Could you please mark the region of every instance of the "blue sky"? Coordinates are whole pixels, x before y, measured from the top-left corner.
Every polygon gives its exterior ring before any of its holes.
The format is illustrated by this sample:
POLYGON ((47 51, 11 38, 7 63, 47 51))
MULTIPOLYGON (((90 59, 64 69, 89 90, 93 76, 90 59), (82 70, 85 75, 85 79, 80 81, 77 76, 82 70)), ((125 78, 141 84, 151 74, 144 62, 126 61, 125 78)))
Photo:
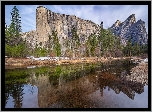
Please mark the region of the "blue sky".
MULTIPOLYGON (((117 21, 115 20, 119 20, 122 22, 126 20, 131 14, 135 14, 136 20, 136 21, 140 19, 144 21, 145 21, 146 30, 148 33, 148 5, 42 5, 43 6, 52 11, 58 13, 70 15, 76 15, 76 16, 86 20, 90 20, 95 23, 98 24, 100 24, 102 20, 103 22, 103 27, 106 28, 110 27, 117 21)), ((23 33, 24 32, 27 32, 31 30, 36 30, 36 8, 41 5, 37 5, 16 5, 19 10, 19 13, 21 17, 21 20, 22 24, 21 24, 23 33)), ((13 5, 6 5, 5 8, 5 21, 8 26, 10 23, 10 19, 11 15, 10 12, 12 11, 13 5)))

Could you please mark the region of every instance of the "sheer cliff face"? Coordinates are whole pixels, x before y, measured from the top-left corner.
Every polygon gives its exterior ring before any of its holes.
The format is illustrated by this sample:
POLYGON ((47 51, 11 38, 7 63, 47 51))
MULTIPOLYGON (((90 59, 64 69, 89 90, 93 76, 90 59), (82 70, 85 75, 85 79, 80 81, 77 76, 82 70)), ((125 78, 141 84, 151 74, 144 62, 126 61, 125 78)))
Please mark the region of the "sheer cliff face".
POLYGON ((130 15, 124 22, 121 23, 118 19, 111 27, 112 31, 115 35, 121 36, 120 37, 123 39, 121 40, 125 39, 123 40, 128 40, 129 37, 132 37, 132 41, 133 43, 135 42, 139 42, 141 44, 145 44, 147 41, 148 37, 145 26, 145 22, 141 20, 139 20, 136 22, 135 14, 130 15))
POLYGON ((91 33, 95 32, 99 29, 99 25, 96 24, 88 20, 84 20, 77 17, 73 15, 67 15, 63 14, 55 13, 43 7, 38 7, 36 10, 36 32, 38 33, 39 37, 37 40, 37 41, 41 41, 46 42, 48 39, 48 35, 51 35, 53 30, 57 30, 60 41, 63 39, 70 38, 71 36, 71 30, 74 26, 77 30, 77 34, 78 32, 79 38, 85 37, 83 36, 88 37, 91 33))
MULTIPOLYGON (((87 40, 85 39, 92 33, 98 33, 100 26, 88 20, 84 20, 80 18, 73 15, 68 15, 56 13, 53 12, 44 7, 40 6, 41 7, 37 7, 36 12, 36 31, 31 31, 23 34, 23 38, 27 40, 31 45, 31 47, 33 47, 37 44, 38 46, 41 41, 43 47, 49 39, 48 35, 51 35, 53 30, 57 30, 60 43, 62 46, 62 40, 67 38, 67 39, 71 38, 71 31, 74 26, 77 30, 77 34, 79 35, 80 41, 83 37, 83 40, 87 40)), ((148 34, 147 34, 144 21, 140 20, 139 20, 136 22, 135 14, 131 14, 124 22, 122 22, 118 20, 110 27, 113 33, 118 36, 121 37, 121 42, 125 45, 129 37, 132 37, 132 41, 134 42, 136 41, 142 44, 144 44, 146 43, 148 38, 148 34)))

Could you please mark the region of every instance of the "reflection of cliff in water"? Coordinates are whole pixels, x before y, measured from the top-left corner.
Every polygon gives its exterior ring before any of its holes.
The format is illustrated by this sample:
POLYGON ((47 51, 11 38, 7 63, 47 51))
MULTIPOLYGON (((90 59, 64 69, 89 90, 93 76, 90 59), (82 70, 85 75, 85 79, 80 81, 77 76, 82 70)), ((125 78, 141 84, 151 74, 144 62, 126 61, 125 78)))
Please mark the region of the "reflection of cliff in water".
MULTIPOLYGON (((122 79, 118 78, 112 74, 111 74, 107 72, 101 72, 101 76, 100 74, 98 80, 99 86, 101 90, 107 86, 109 87, 107 88, 110 88, 114 90, 116 94, 120 94, 118 93, 122 92, 128 96, 129 98, 134 99, 135 93, 142 94, 140 93, 144 92, 144 85, 140 83, 137 83, 125 80, 126 79, 120 80, 122 79)), ((102 90, 101 92, 103 92, 102 90)))
MULTIPOLYGON (((100 90, 101 96, 103 96, 103 92, 106 87, 108 87, 109 92, 111 88, 113 90, 114 90, 117 95, 121 92, 122 92, 128 96, 129 98, 134 99, 135 93, 141 94, 144 90, 144 86, 140 83, 128 81, 124 78, 125 76, 130 74, 130 69, 135 66, 131 63, 120 61, 121 62, 117 61, 114 62, 109 62, 104 64, 100 64, 95 67, 95 66, 88 67, 87 66, 85 70, 83 65, 79 67, 80 70, 73 70, 77 68, 76 67, 70 68, 65 68, 65 70, 73 71, 72 73, 68 72, 65 72, 68 74, 63 74, 63 70, 59 67, 56 68, 56 73, 51 72, 51 74, 47 75, 45 73, 41 73, 37 74, 37 73, 33 71, 28 77, 28 82, 32 85, 36 85, 38 89, 38 104, 40 108, 53 107, 63 107, 67 108, 70 107, 77 108, 75 107, 87 108, 92 107, 93 103, 89 100, 88 96, 94 92, 100 90)), ((12 95, 15 102, 15 106, 13 107, 18 107, 19 109, 22 105, 23 87, 22 89, 23 84, 22 84, 17 83, 12 86, 9 86, 5 85, 5 90, 8 92, 5 92, 5 96, 6 104, 10 93, 12 95)))
MULTIPOLYGON (((93 77, 92 79, 88 79, 87 77, 83 77, 77 80, 74 80, 70 82, 65 82, 65 81, 62 77, 62 76, 57 79, 60 83, 60 86, 59 83, 56 85, 50 84, 50 82, 48 76, 40 75, 42 76, 39 76, 35 83, 36 86, 37 84, 38 90, 38 103, 40 108, 44 108, 48 107, 56 102, 62 102, 63 106, 66 107, 80 107, 80 105, 78 105, 82 103, 82 101, 85 102, 85 96, 88 95, 93 92, 97 90, 98 87, 97 86, 96 82, 93 77)), ((86 103, 87 105, 87 102, 86 103)))
POLYGON ((129 98, 134 99, 135 93, 142 94, 140 93, 144 92, 144 85, 140 84, 142 83, 137 83, 125 80, 126 79, 122 78, 120 74, 124 69, 125 68, 121 67, 117 70, 116 71, 115 70, 116 74, 112 74, 114 69, 114 67, 109 67, 109 70, 108 70, 109 72, 103 70, 108 68, 108 67, 103 66, 102 68, 95 68, 95 72, 91 74, 86 76, 82 74, 78 77, 77 73, 75 74, 69 75, 66 77, 63 76, 65 75, 60 74, 60 76, 53 76, 51 77, 43 75, 40 75, 37 80, 33 81, 38 88, 38 101, 39 107, 45 108, 55 104, 55 103, 59 102, 61 103, 60 107, 84 107, 84 106, 88 107, 92 105, 90 101, 87 100, 87 96, 92 93, 100 89, 101 95, 102 97, 103 93, 103 91, 107 86, 109 91, 110 89, 114 90, 116 94, 120 94, 118 93, 122 92, 128 96, 129 98), (71 81, 70 79, 71 77, 71 81))

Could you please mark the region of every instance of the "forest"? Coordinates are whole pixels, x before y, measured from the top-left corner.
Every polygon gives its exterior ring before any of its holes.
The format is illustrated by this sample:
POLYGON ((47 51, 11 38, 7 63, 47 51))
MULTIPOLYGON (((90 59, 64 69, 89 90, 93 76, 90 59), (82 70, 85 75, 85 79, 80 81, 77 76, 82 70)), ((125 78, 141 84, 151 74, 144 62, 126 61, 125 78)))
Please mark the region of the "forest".
POLYGON ((27 43, 25 39, 24 41, 21 34, 22 30, 21 25, 21 18, 19 14, 19 11, 15 5, 11 13, 11 21, 10 25, 5 25, 5 56, 17 58, 24 58, 28 56, 40 57, 41 56, 47 56, 68 57, 72 59, 86 57, 114 57, 137 56, 141 56, 145 54, 148 54, 148 42, 147 40, 147 44, 143 44, 141 45, 137 42, 132 43, 132 36, 128 37, 128 39, 125 45, 121 43, 121 38, 117 36, 114 35, 110 29, 111 28, 105 29, 103 28, 101 24, 100 29, 100 30, 98 34, 94 33, 89 36, 85 42, 81 37, 80 39, 78 33, 77 35, 77 30, 74 26, 71 31, 71 38, 65 39, 63 41, 63 45, 59 44, 58 32, 56 31, 52 31, 52 35, 49 35, 49 39, 46 44, 46 45, 42 47, 42 43, 41 41, 38 45, 37 43, 34 49, 30 47, 30 43, 27 43), (62 46, 66 46, 66 48, 63 53, 62 51, 62 46))

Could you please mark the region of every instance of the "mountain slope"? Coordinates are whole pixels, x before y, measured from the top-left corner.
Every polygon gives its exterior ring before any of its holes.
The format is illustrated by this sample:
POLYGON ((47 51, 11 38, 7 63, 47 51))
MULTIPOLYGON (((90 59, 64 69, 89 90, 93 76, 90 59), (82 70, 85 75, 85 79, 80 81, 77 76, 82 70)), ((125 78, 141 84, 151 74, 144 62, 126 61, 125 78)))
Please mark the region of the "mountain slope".
MULTIPOLYGON (((114 34, 120 37, 121 37, 122 40, 129 40, 127 39, 131 38, 133 43, 136 42, 140 43, 141 44, 145 44, 147 43, 148 35, 146 31, 145 24, 145 22, 141 20, 141 19, 136 22, 135 14, 130 15, 124 22, 121 23, 118 19, 110 28, 114 34)), ((125 42, 122 44, 125 44, 126 41, 122 41, 125 42)))

